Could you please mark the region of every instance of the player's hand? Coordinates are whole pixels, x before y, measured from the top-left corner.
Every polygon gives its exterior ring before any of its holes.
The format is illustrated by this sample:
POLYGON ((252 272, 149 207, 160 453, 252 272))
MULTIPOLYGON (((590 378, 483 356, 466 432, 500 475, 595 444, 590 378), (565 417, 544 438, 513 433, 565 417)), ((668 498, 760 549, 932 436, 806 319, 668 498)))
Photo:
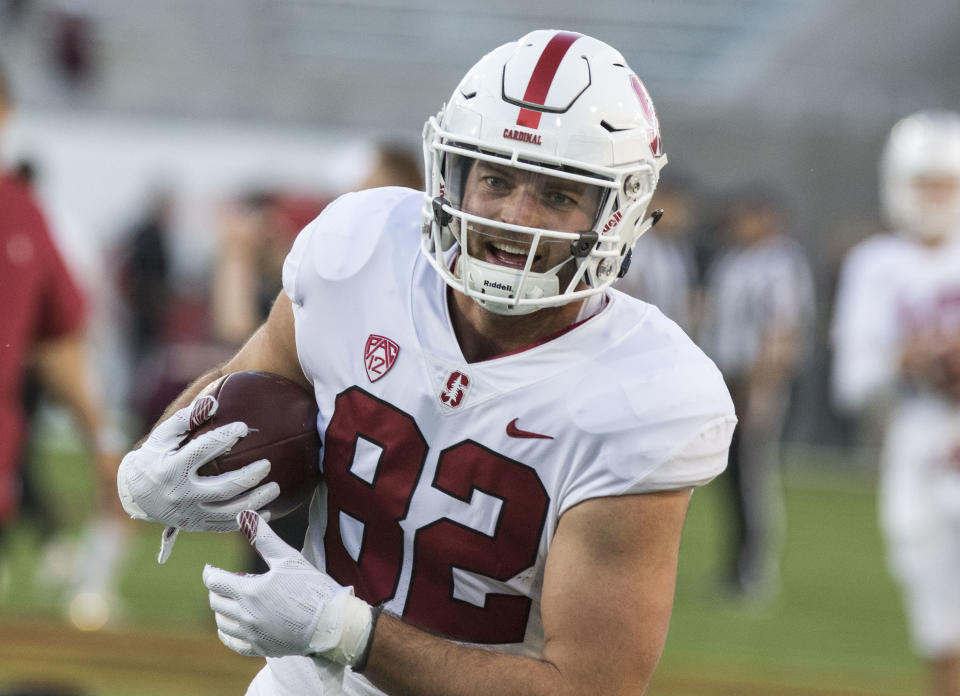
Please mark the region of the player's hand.
POLYGON ((209 592, 210 607, 214 611, 220 639, 225 645, 241 655, 274 657, 292 655, 313 655, 339 664, 355 666, 366 657, 374 626, 374 612, 367 603, 354 596, 352 588, 339 585, 329 576, 311 565, 301 554, 281 540, 257 513, 246 511, 237 516, 238 524, 252 545, 268 564, 269 571, 260 575, 233 573, 207 565, 203 572, 203 581, 209 592))
POLYGON ((937 331, 914 334, 908 337, 901 355, 901 368, 904 375, 915 383, 932 390, 951 400, 960 400, 960 333, 946 333, 937 331))
POLYGON ((195 437, 180 448, 180 444, 189 432, 210 418, 217 410, 217 401, 212 395, 197 397, 191 405, 180 410, 158 425, 141 447, 126 454, 121 462, 117 477, 118 492, 124 508, 131 517, 157 522, 188 531, 207 531, 224 532, 236 530, 236 514, 242 510, 263 508, 278 496, 280 491, 278 484, 270 483, 254 488, 270 471, 270 462, 264 458, 234 471, 214 476, 200 476, 196 471, 205 463, 228 451, 239 439, 247 434, 247 426, 241 422, 230 423, 195 437))
POLYGON ((954 333, 945 341, 943 351, 940 360, 940 371, 944 391, 955 401, 960 401, 960 333, 954 333))

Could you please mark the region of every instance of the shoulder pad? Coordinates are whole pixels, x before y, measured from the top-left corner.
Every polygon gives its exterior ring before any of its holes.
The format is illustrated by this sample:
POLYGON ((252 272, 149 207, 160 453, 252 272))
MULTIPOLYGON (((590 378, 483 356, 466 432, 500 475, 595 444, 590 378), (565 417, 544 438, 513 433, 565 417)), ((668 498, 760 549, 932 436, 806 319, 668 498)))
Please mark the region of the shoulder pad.
POLYGON ((350 193, 340 197, 310 224, 312 241, 309 255, 311 266, 316 274, 326 280, 340 280, 353 276, 363 267, 391 231, 404 232, 393 228, 413 228, 409 233, 418 234, 422 194, 409 189, 390 187, 350 193))
POLYGON ((574 394, 587 395, 585 399, 570 401, 570 410, 574 421, 585 431, 600 434, 636 432, 640 435, 674 429, 683 431, 718 417, 733 414, 733 405, 727 388, 719 371, 710 359, 680 329, 657 310, 647 312, 646 320, 624 341, 596 359, 596 369, 591 370, 574 394))

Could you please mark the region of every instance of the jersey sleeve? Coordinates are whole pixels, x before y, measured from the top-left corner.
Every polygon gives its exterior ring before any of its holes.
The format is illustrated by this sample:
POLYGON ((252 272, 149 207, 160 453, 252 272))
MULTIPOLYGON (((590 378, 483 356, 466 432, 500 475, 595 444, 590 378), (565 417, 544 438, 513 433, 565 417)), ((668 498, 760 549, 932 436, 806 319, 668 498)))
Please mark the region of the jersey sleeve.
POLYGON ((691 487, 704 486, 725 470, 732 436, 736 423, 736 418, 731 415, 719 417, 709 422, 687 443, 681 446, 678 452, 643 478, 625 489, 624 493, 640 493, 691 487))
POLYGON ((595 396, 574 406, 572 418, 582 429, 584 440, 595 442, 595 449, 584 454, 580 461, 574 461, 559 502, 561 512, 589 498, 670 490, 704 485, 723 471, 736 420, 730 396, 717 367, 674 326, 668 332, 670 340, 651 349, 631 346, 621 361, 610 363, 606 369, 621 377, 609 390, 592 390, 595 396), (636 365, 644 362, 661 366, 639 374, 636 365))

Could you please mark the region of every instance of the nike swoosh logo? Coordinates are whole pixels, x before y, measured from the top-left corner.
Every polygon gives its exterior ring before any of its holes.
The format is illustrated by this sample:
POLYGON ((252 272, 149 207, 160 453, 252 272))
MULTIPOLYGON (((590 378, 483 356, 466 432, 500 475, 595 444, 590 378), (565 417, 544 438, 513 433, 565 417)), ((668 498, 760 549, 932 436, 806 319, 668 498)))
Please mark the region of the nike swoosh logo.
POLYGON ((546 435, 519 429, 516 424, 519 418, 514 418, 506 427, 506 432, 508 436, 515 438, 553 439, 553 436, 546 435))

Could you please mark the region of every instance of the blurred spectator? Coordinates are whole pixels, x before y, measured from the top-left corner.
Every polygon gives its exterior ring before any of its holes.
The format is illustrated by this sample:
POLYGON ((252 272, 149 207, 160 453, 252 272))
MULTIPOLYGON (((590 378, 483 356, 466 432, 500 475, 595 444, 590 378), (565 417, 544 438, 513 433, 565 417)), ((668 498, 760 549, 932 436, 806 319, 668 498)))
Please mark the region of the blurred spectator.
MULTIPOLYGON (((53 504, 44 493, 39 473, 39 458, 31 449, 30 437, 22 445, 19 469, 19 483, 20 497, 18 514, 19 520, 29 520, 36 532, 42 549, 38 571, 41 576, 38 580, 48 586, 60 585, 68 581, 72 569, 73 545, 53 504)), ((27 432, 33 432, 38 424, 43 393, 42 385, 35 368, 29 365, 24 370, 21 395, 23 419, 27 432)), ((12 168, 13 175, 32 191, 37 177, 36 165, 29 159, 21 159, 12 168)))
POLYGON ((369 171, 356 188, 356 190, 362 190, 386 186, 400 186, 417 190, 424 188, 421 160, 418 152, 398 144, 384 142, 377 145, 375 159, 369 171))
POLYGON ((140 429, 148 427, 158 419, 169 399, 191 381, 193 372, 225 358, 226 353, 213 342, 210 325, 209 299, 206 288, 198 289, 195 284, 174 282, 171 248, 174 202, 172 194, 166 187, 157 187, 143 212, 130 228, 117 254, 119 294, 125 306, 122 330, 131 367, 132 381, 130 401, 140 429))
POLYGON ((128 338, 133 359, 133 368, 135 373, 139 371, 143 362, 155 351, 160 340, 165 320, 165 312, 171 299, 169 254, 167 249, 171 207, 170 194, 165 191, 158 191, 154 195, 142 219, 134 225, 121 260, 121 281, 128 303, 130 315, 128 338))
POLYGON ((720 251, 707 270, 702 345, 720 369, 732 394, 739 423, 732 440, 728 470, 723 474, 733 515, 733 528, 728 581, 735 597, 751 601, 769 601, 779 590, 779 560, 785 523, 779 457, 781 432, 787 412, 792 383, 812 329, 814 306, 812 273, 802 248, 787 235, 785 210, 775 195, 757 187, 734 197, 723 221, 730 245, 720 251))
POLYGON ((837 405, 861 414, 871 409, 883 411, 885 424, 880 493, 880 515, 892 574, 901 583, 915 650, 928 662, 934 695, 960 696, 960 233, 960 115, 947 112, 921 112, 905 118, 891 130, 881 161, 881 198, 892 233, 871 236, 850 250, 842 266, 832 332, 834 352, 833 389, 837 405))
POLYGON ((92 79, 95 68, 95 44, 93 34, 94 22, 85 0, 54 0, 50 11, 51 31, 50 57, 54 67, 70 87, 76 88, 84 86, 92 79))
POLYGON ((639 240, 633 250, 629 272, 617 283, 616 288, 656 306, 689 333, 693 328, 694 297, 697 285, 697 275, 691 236, 696 220, 691 191, 683 186, 662 181, 651 204, 651 209, 662 209, 664 214, 660 221, 639 240))
MULTIPOLYGON (((0 502, 0 548, 4 532, 17 517, 19 498, 17 468, 25 438, 25 423, 21 395, 28 366, 33 368, 43 391, 70 410, 92 455, 99 507, 113 512, 103 518, 105 528, 97 535, 110 547, 97 560, 106 582, 95 587, 82 585, 83 573, 78 573, 76 588, 83 587, 98 594, 97 622, 104 617, 106 598, 120 552, 127 520, 114 493, 116 471, 122 451, 128 444, 110 431, 101 410, 85 345, 85 303, 50 236, 46 221, 26 184, 11 173, 0 177, 0 296, 0 304, 4 309, 4 320, 0 325, 0 502)), ((9 112, 12 102, 4 76, 0 73, 0 128, 9 112)))
POLYGON ((309 202, 304 199, 286 199, 272 192, 252 192, 227 207, 222 215, 218 250, 212 282, 211 309, 212 324, 215 338, 237 346, 246 340, 265 318, 281 285, 281 268, 286 255, 298 231, 321 211, 324 205, 322 201, 309 202))
MULTIPOLYGON (((221 222, 219 249, 212 279, 211 314, 214 337, 235 349, 245 341, 266 318, 273 301, 281 290, 281 273, 284 260, 298 232, 320 213, 326 202, 318 198, 286 196, 271 192, 255 192, 247 195, 225 209, 221 222)), ((296 548, 303 546, 308 520, 307 505, 271 522, 270 526, 288 543, 296 548)), ((248 564, 251 572, 262 573, 268 569, 261 557, 249 547, 248 564)))

